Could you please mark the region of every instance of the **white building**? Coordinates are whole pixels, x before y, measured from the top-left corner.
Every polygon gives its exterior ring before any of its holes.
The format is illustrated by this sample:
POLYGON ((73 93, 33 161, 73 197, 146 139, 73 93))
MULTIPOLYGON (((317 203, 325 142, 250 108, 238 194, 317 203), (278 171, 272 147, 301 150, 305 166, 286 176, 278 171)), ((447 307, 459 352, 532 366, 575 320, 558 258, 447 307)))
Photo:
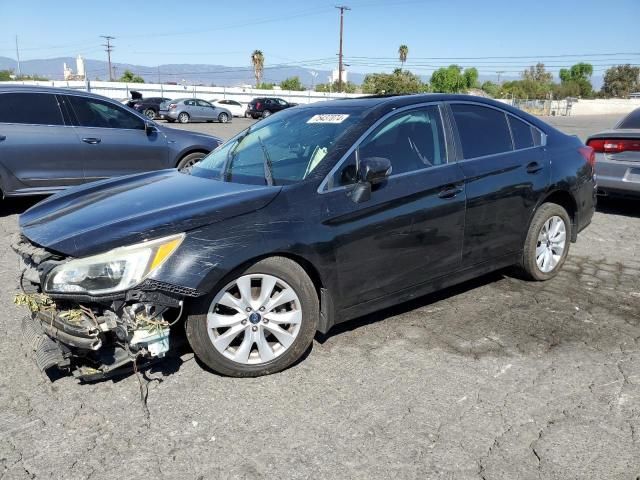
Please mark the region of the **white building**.
POLYGON ((65 63, 63 65, 63 74, 64 80, 85 80, 86 73, 85 70, 84 58, 82 56, 78 55, 76 59, 76 73, 74 74, 72 69, 65 63))

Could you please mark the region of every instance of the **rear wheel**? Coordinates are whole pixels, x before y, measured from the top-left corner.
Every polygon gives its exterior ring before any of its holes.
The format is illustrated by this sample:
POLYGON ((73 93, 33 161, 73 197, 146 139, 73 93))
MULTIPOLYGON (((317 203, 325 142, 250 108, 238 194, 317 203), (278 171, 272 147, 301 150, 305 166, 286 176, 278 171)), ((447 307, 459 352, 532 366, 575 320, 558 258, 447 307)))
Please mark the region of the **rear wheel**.
POLYGON ((206 296, 194 306, 187 319, 186 331, 188 340, 199 359, 216 372, 226 375, 240 377, 252 377, 274 373, 289 367, 303 355, 311 343, 316 330, 319 312, 318 298, 312 282, 302 267, 288 258, 270 257, 257 263, 245 270, 231 275, 221 289, 206 296))
POLYGON ((154 120, 156 116, 156 114, 154 110, 150 108, 144 111, 144 115, 151 120, 154 120))
POLYGON ((188 113, 184 112, 181 112, 178 117, 178 121, 183 124, 185 124, 189 122, 190 121, 190 117, 188 113))
POLYGON ((168 118, 165 120, 169 123, 174 123, 175 121, 174 119, 168 118))
POLYGON ((265 118, 271 115, 272 114, 269 110, 265 110, 262 115, 263 118, 265 118))
POLYGON ((204 158, 206 154, 201 152, 196 152, 189 154, 182 158, 178 164, 177 169, 182 173, 190 173, 194 165, 198 163, 204 158))
POLYGON ((229 121, 229 117, 227 113, 223 112, 221 113, 220 113, 218 117, 218 121, 221 123, 226 123, 229 121))
POLYGON ((528 278, 534 280, 541 281, 550 279, 557 275, 564 263, 568 254, 571 235, 571 221, 567 212, 562 206, 552 203, 545 203, 538 208, 530 225, 523 251, 522 267, 528 278))

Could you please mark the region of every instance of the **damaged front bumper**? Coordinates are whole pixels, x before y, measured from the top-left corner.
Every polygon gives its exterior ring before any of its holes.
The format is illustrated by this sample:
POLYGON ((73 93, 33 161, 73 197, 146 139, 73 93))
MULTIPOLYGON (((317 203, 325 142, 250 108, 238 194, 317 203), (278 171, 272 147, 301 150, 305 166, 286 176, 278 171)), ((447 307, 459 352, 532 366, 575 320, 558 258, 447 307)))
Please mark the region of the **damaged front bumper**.
POLYGON ((13 249, 22 257, 23 265, 20 284, 23 293, 16 295, 16 303, 27 306, 31 313, 22 319, 22 329, 25 346, 32 354, 39 369, 52 377, 69 372, 83 381, 89 381, 112 377, 144 366, 164 356, 169 349, 170 327, 178 322, 182 315, 184 297, 198 293, 148 280, 132 290, 108 297, 98 297, 63 295, 46 295, 42 293, 41 280, 51 268, 65 260, 55 254, 32 244, 25 237, 17 236, 12 243, 13 249))

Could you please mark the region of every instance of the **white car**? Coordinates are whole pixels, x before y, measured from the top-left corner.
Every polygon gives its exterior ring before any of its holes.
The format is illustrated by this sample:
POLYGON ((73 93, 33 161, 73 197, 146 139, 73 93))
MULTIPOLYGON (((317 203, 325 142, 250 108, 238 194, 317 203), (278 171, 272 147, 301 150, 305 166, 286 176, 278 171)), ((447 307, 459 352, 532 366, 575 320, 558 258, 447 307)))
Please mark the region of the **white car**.
POLYGON ((225 108, 231 112, 234 117, 244 117, 247 106, 246 104, 243 104, 235 100, 224 99, 222 100, 217 100, 210 102, 215 106, 222 107, 220 108, 225 108))

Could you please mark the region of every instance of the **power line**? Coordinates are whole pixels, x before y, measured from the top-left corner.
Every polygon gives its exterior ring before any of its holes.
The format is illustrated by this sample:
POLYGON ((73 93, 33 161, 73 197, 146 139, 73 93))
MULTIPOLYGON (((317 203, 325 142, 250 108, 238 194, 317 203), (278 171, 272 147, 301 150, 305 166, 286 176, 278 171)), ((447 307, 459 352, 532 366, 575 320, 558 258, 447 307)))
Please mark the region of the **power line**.
MULTIPOLYGON (((494 59, 533 59, 532 62, 538 59, 555 58, 590 57, 615 56, 625 55, 636 56, 640 55, 640 52, 618 52, 614 53, 590 53, 543 55, 511 56, 485 56, 463 57, 418 57, 412 56, 413 59, 422 60, 471 60, 494 59)), ((397 62, 397 58, 393 57, 381 57, 359 56, 350 56, 350 58, 384 60, 392 60, 397 62)))
POLYGON ((111 40, 115 40, 115 37, 111 36, 100 36, 106 40, 106 44, 101 45, 104 46, 107 53, 108 59, 108 67, 109 81, 113 81, 112 69, 111 60, 111 53, 113 49, 113 47, 111 44, 111 40))

